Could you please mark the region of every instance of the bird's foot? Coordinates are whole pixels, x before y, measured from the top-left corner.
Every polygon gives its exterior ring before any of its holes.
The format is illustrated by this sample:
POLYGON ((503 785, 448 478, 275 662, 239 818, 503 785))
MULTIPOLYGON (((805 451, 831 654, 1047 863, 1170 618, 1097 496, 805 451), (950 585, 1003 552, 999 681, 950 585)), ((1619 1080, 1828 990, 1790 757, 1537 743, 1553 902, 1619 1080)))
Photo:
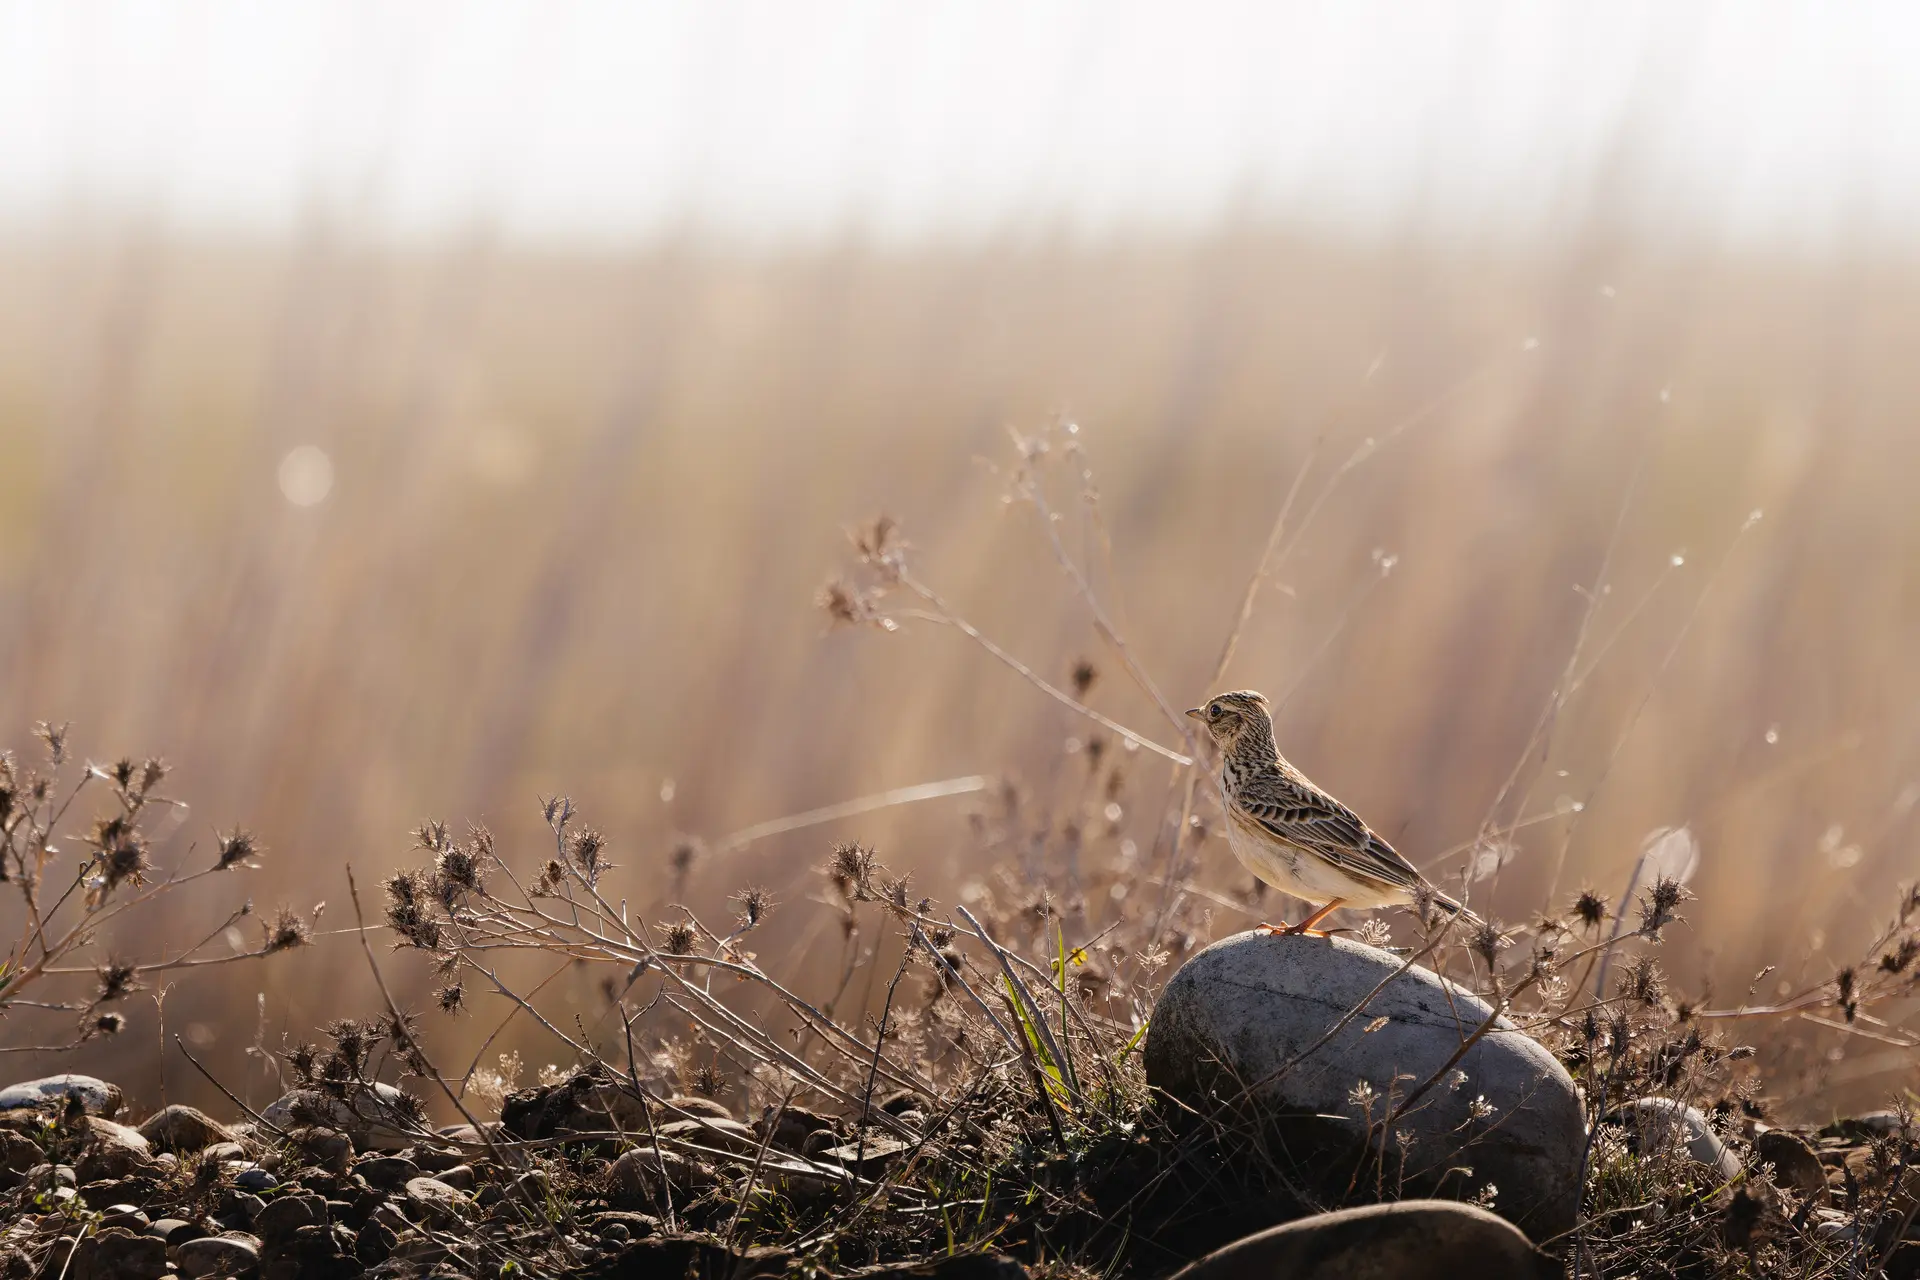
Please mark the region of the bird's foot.
POLYGON ((1262 923, 1255 928, 1254 932, 1267 936, 1330 937, 1335 933, 1348 931, 1343 929, 1323 930, 1309 927, 1306 923, 1298 926, 1283 924, 1262 923))

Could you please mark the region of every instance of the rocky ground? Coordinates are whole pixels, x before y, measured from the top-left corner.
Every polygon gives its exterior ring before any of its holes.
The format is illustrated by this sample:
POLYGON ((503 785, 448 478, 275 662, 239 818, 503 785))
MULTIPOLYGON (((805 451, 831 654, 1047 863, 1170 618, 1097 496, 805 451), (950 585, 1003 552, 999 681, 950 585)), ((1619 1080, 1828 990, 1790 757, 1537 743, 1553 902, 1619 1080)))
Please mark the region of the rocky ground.
POLYGON ((864 1120, 786 1103, 743 1117, 709 1096, 655 1096, 603 1067, 505 1097, 498 1121, 429 1129, 420 1102, 391 1085, 308 1072, 309 1083, 259 1112, 219 1119, 179 1104, 136 1118, 113 1083, 74 1074, 29 1080, 0 1091, 0 1268, 7 1280, 232 1276, 316 1280, 363 1276, 916 1277, 962 1280, 1168 1276, 1198 1257, 1186 1280, 1477 1275, 1487 1280, 1564 1274, 1666 1276, 1920 1277, 1920 1183, 1911 1116, 1882 1111, 1816 1129, 1770 1125, 1766 1107, 1644 1094, 1607 1106, 1603 1125, 1562 1060, 1461 991, 1445 992, 1426 974, 1370 947, 1245 936, 1200 952, 1164 990, 1143 1057, 1152 1102, 1068 1134, 994 1135, 1016 1119, 960 1115, 960 1104, 902 1092, 874 1098, 864 1120), (1410 1097, 1410 1082, 1431 1077, 1432 1100, 1410 1097), (1460 1030, 1485 1018, 1489 1033, 1466 1044, 1460 1030))

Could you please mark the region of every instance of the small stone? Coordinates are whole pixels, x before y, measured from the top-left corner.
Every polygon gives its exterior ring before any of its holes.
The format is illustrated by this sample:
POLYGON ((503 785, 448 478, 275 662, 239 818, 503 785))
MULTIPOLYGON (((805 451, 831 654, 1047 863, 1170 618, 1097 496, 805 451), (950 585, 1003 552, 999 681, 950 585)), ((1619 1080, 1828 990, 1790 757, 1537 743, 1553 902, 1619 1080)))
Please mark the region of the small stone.
POLYGON ((1741 1161, 1713 1131, 1702 1112, 1677 1100, 1654 1096, 1635 1099, 1615 1113, 1613 1118, 1627 1129, 1638 1151, 1645 1156, 1683 1152, 1693 1162, 1716 1173, 1723 1180, 1730 1181, 1742 1175, 1741 1161))
POLYGON ((256 1214, 253 1221, 253 1233, 269 1244, 290 1237, 300 1228, 315 1225, 325 1225, 329 1219, 324 1200, 314 1196, 289 1195, 275 1198, 256 1214))
POLYGON ((1756 1135, 1752 1144, 1755 1161, 1773 1165, 1775 1181, 1778 1185, 1794 1190, 1805 1196, 1818 1195, 1826 1190, 1826 1173, 1816 1153, 1805 1140, 1792 1133, 1778 1129, 1769 1129, 1756 1135))
POLYGON ((146 1214, 136 1206, 122 1203, 108 1206, 99 1225, 101 1230, 118 1227, 136 1234, 143 1234, 150 1225, 150 1220, 146 1214))
POLYGON ((220 1163, 246 1159, 246 1151, 238 1141, 230 1141, 210 1144, 202 1153, 204 1159, 220 1163))
POLYGON ((45 1155, 41 1147, 25 1136, 10 1129, 0 1128, 0 1169, 22 1174, 45 1161, 45 1155))
POLYGON ((668 1113, 686 1116, 697 1116, 712 1119, 731 1120, 735 1118, 726 1106, 714 1099, 697 1095, 676 1095, 665 1099, 664 1108, 668 1113))
POLYGON ((240 1170, 233 1178, 233 1184, 244 1190, 257 1193, 275 1188, 280 1185, 280 1179, 274 1174, 257 1166, 240 1170))
POLYGON ((412 1143, 415 1127, 409 1117, 418 1114, 418 1105, 395 1086, 377 1082, 368 1090, 356 1093, 350 1103, 315 1090, 293 1090, 271 1104, 260 1114, 269 1125, 282 1131, 318 1124, 347 1134, 357 1148, 397 1152, 412 1143))
POLYGON ((820 1129, 806 1135, 799 1148, 800 1153, 809 1157, 817 1157, 826 1151, 840 1144, 844 1136, 832 1129, 820 1129))
POLYGON ((800 1152, 810 1135, 823 1130, 832 1131, 837 1128, 837 1120, 833 1117, 801 1108, 789 1106, 784 1108, 769 1105, 763 1109, 762 1115, 753 1126, 754 1135, 764 1138, 771 1128, 773 1145, 792 1152, 800 1152))
POLYGON ((661 1139, 747 1154, 759 1151, 762 1139, 748 1126, 735 1120, 703 1117, 668 1123, 657 1127, 657 1136, 661 1139))
POLYGON ((231 1212, 247 1224, 251 1224, 267 1204, 262 1198, 247 1191, 235 1190, 230 1193, 232 1208, 231 1212))
POLYGON ((162 1240, 169 1245, 177 1245, 192 1239, 200 1238, 208 1234, 204 1229, 189 1221, 177 1218, 165 1218, 152 1222, 145 1233, 162 1240))
POLYGON ((476 1180, 475 1172, 470 1165, 462 1164, 434 1173, 435 1179, 463 1192, 471 1192, 476 1180))
POLYGON ((182 1275, 192 1280, 212 1276, 232 1276, 253 1269, 259 1262, 260 1241, 250 1236, 235 1233, 189 1240, 174 1247, 174 1260, 182 1275))
POLYGON ((139 1131, 156 1151, 197 1152, 217 1142, 232 1142, 233 1136, 229 1130, 195 1108, 175 1103, 155 1113, 139 1126, 139 1131))
POLYGON ((864 1138, 820 1153, 823 1159, 832 1161, 848 1169, 866 1173, 876 1170, 911 1148, 913 1144, 900 1138, 871 1131, 864 1138))
POLYGON ((78 1094, 88 1113, 110 1119, 119 1114, 124 1102, 124 1096, 118 1086, 91 1076, 75 1074, 60 1074, 14 1084, 0 1090, 0 1111, 25 1107, 47 1107, 63 1105, 70 1095, 78 1094))
POLYGON ((167 1246, 163 1241, 118 1227, 101 1229, 76 1251, 71 1272, 75 1280, 158 1280, 167 1273, 167 1246))
POLYGON ((657 1151, 649 1147, 631 1149, 616 1159, 609 1172, 609 1182, 617 1193, 632 1201, 657 1204, 669 1189, 676 1193, 682 1193, 711 1184, 714 1175, 710 1167, 673 1152, 657 1151))
POLYGON ((421 1145, 410 1149, 412 1158, 419 1168, 428 1174, 434 1175, 464 1163, 464 1157, 455 1149, 426 1145, 421 1145))
POLYGON ((87 1147, 75 1168, 82 1183, 123 1178, 151 1162, 151 1150, 146 1138, 135 1129, 97 1116, 88 1116, 88 1123, 91 1133, 87 1147))
POLYGON ((1563 1273, 1558 1264, 1535 1249, 1516 1227, 1484 1209, 1449 1201, 1411 1200, 1320 1214, 1251 1235, 1210 1254, 1176 1274, 1175 1280, 1250 1280, 1254 1277, 1284 1277, 1288 1280, 1356 1280, 1360 1277, 1391 1277, 1395 1280, 1450 1280, 1467 1275, 1490 1280, 1557 1280, 1563 1273))
POLYGON ((413 1161, 397 1155, 377 1155, 358 1161, 353 1167, 371 1186, 389 1189, 396 1189, 404 1186, 407 1181, 420 1175, 420 1169, 413 1161))
POLYGON ((75 1170, 71 1166, 55 1164, 39 1164, 29 1169, 26 1174, 26 1183, 30 1186, 56 1185, 71 1188, 78 1188, 78 1179, 75 1170))
POLYGON ((433 1222, 444 1224, 462 1219, 472 1206, 471 1200, 456 1188, 431 1177, 417 1177, 406 1182, 405 1193, 409 1204, 433 1222))

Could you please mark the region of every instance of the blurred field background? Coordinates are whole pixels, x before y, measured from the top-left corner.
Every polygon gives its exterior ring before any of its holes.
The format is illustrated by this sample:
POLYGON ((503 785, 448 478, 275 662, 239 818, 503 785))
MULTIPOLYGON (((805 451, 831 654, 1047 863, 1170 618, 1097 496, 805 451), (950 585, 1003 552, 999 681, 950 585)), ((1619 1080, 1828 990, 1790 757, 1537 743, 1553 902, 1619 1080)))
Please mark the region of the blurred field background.
MULTIPOLYGON (((883 510, 901 519, 921 572, 969 619, 1054 681, 1090 657, 1101 711, 1172 742, 1088 623, 1028 506, 1005 501, 1010 438, 1077 422, 1113 547, 1094 576, 1138 656, 1181 707, 1198 701, 1285 493, 1327 497, 1263 594, 1225 682, 1282 697, 1281 748, 1422 864, 1450 875, 1522 754, 1602 585, 1575 691, 1524 774, 1525 815, 1563 815, 1517 833, 1514 859, 1474 894, 1518 922, 1589 883, 1619 894, 1650 830, 1688 824, 1700 843, 1694 902, 1665 951, 1684 989, 1722 1006, 1806 980, 1845 962, 1916 870, 1911 812, 1920 792, 1920 512, 1911 491, 1920 467, 1920 254, 1896 226, 1803 241, 1661 222, 1597 180, 1522 233, 1409 211, 1388 229, 1252 206, 1185 223, 1086 226, 1042 216, 951 235, 738 237, 688 222, 624 243, 517 236, 480 220, 432 235, 391 235, 321 203, 284 226, 240 231, 94 201, 7 222, 0 260, 0 724, 23 755, 34 720, 70 721, 82 755, 164 754, 191 813, 159 850, 165 866, 240 821, 269 847, 263 870, 145 918, 112 948, 149 959, 215 927, 237 897, 325 909, 322 931, 351 925, 344 865, 367 885, 404 860, 419 820, 485 821, 524 865, 543 855, 538 796, 568 793, 610 838, 614 892, 653 916, 675 899, 714 919, 743 884, 767 885, 781 905, 755 949, 824 973, 818 870, 831 839, 861 837, 943 900, 983 870, 965 818, 985 793, 892 809, 697 857, 682 886, 668 870, 675 844, 909 784, 983 774, 1045 792, 1079 723, 944 628, 829 632, 813 593, 849 557, 843 528, 883 510)), ((270 1089, 245 1047, 371 1008, 372 988, 353 939, 326 935, 307 951, 178 983, 166 1022, 256 1100, 270 1089)), ((1913 1081, 1913 1051, 1831 1034, 1809 1052, 1835 1099, 1877 1099, 1913 1081)), ((133 1000, 127 1033, 62 1060, 157 1099, 161 1068, 151 1001, 133 1000)), ((1152 826, 1170 770, 1134 756, 1125 817, 1152 826)), ((1247 882, 1218 839, 1205 845, 1201 885, 1228 896, 1247 882)), ((487 1007, 437 1037, 470 1051, 500 1014, 487 1007)), ((1631 133, 1602 175, 1644 190, 1631 133)), ((216 1096, 170 1056, 170 1099, 216 1096)), ((422 1002, 429 976, 396 962, 396 989, 422 1002)), ((593 1010, 598 975, 578 975, 579 1007, 593 1010)), ((1070 516, 1077 553, 1098 539, 1070 516)), ((1250 922, 1222 906, 1215 933, 1250 922)))

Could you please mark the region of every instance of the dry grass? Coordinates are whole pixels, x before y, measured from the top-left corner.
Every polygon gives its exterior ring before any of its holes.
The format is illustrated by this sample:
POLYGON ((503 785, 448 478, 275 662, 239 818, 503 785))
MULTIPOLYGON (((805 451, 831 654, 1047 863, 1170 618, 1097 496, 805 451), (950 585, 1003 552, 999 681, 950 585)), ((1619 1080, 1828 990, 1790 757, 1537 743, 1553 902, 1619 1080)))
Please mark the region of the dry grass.
MULTIPOLYGON (((682 902, 704 921, 749 882, 784 904, 754 936, 799 991, 833 987, 837 909, 812 904, 827 840, 859 836, 925 892, 954 901, 987 871, 964 798, 896 808, 717 848, 765 819, 936 779, 1007 775, 1032 829, 1107 842, 1082 865, 1124 867, 1110 910, 1167 901, 1151 859, 1174 768, 1146 751, 1126 755, 1116 798, 1082 793, 1088 723, 943 626, 908 617, 897 635, 828 635, 810 602, 849 521, 879 507, 909 514, 915 562, 946 603, 1060 690, 1090 657, 1094 710, 1181 749, 1058 565, 1044 531, 1054 528, 1166 700, 1204 693, 1281 500, 1303 474, 1293 528, 1222 681, 1275 694, 1284 749, 1437 874, 1454 875, 1481 831, 1583 806, 1516 832, 1517 853, 1472 892, 1505 919, 1525 919, 1589 883, 1618 898, 1652 828, 1688 824, 1702 850, 1689 922, 1666 943, 1674 983, 1702 1004, 1771 1003, 1828 985, 1879 927, 1910 848, 1916 694, 1913 475, 1920 376, 1905 356, 1920 276, 1897 260, 1814 265, 1591 237, 1565 246, 1366 248, 1243 229, 1200 244, 999 243, 898 257, 853 248, 758 260, 684 245, 618 261, 535 259, 482 242, 409 256, 379 252, 323 227, 299 244, 246 249, 96 227, 9 247, 0 327, 0 724, 71 718, 79 752, 164 751, 194 814, 154 857, 180 866, 187 842, 244 821, 269 851, 252 889, 262 903, 342 901, 347 861, 371 881, 408 857, 403 836, 426 813, 484 820, 513 849, 539 836, 532 796, 567 791, 608 835, 609 890, 647 920, 682 902), (1100 478, 1097 523, 1058 476, 1052 526, 1009 493, 1005 426, 1034 434, 1069 414, 1100 478), (340 481, 320 508, 289 508, 272 481, 281 455, 311 441, 333 455, 340 481)), ((340 937, 173 992, 166 1016, 220 1075, 256 1101, 276 1087, 244 1049, 364 1011, 375 995, 340 937)), ((1794 1033, 1757 1039, 1767 1080, 1816 1106, 1858 1106, 1912 1080, 1912 1051, 1841 1030, 1772 1020, 1794 1033)), ((1242 876, 1217 842, 1197 851, 1196 942, 1249 919, 1242 876)), ((131 1003, 132 1036, 70 1057, 157 1101, 150 1009, 131 1003)), ((116 953, 150 959, 218 927, 231 905, 206 901, 109 940, 116 953)), ((588 1018, 606 1009, 595 974, 562 974, 547 993, 588 1018)), ((434 1032, 443 1056, 468 1062, 493 1017, 434 1032)), ((402 1003, 426 1004, 436 980, 396 971, 402 1003)), ((499 1045, 547 1062, 550 1044, 512 1031, 499 1045)), ((1011 829, 999 800, 972 808, 980 830, 1011 829)), ((169 1096, 209 1099, 174 1060, 169 1096)))

